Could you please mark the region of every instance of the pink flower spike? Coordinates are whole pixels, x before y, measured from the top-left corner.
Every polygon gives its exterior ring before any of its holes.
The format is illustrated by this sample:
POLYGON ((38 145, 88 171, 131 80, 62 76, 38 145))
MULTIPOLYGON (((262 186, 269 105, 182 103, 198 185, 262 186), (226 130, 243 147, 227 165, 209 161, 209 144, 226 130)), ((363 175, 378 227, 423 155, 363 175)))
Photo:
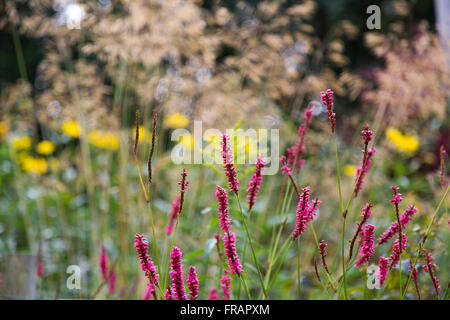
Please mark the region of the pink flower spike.
POLYGON ((392 247, 392 253, 390 257, 390 259, 391 263, 390 268, 392 268, 396 266, 400 259, 400 253, 404 251, 406 249, 407 239, 406 241, 406 236, 403 232, 402 234, 402 239, 401 248, 399 245, 399 240, 398 238, 396 239, 395 240, 392 247))
POLYGON ((149 282, 147 285, 146 290, 142 298, 142 300, 149 300, 152 295, 153 295, 154 291, 154 287, 153 283, 149 282))
MULTIPOLYGON (((372 148, 367 151, 367 153, 364 165, 364 154, 363 156, 360 162, 360 166, 357 168, 356 173, 355 181, 356 185, 354 190, 354 194, 356 198, 357 197, 362 188, 364 183, 364 179, 372 164, 372 157, 376 152, 376 148, 372 148)), ((363 152, 364 153, 364 150, 362 150, 363 152)))
POLYGON ((171 287, 169 286, 166 290, 165 295, 164 295, 166 300, 173 300, 173 296, 171 287))
POLYGON ((231 277, 227 274, 227 270, 224 270, 225 274, 221 277, 221 287, 223 291, 224 297, 223 295, 224 300, 230 300, 231 294, 231 281, 232 281, 231 277))
POLYGON ((363 235, 363 239, 362 246, 359 253, 359 259, 355 264, 355 266, 359 266, 363 264, 369 260, 373 255, 374 253, 374 230, 375 226, 370 224, 369 224, 364 227, 363 235))
POLYGON ((149 258, 148 253, 148 243, 144 236, 136 233, 135 238, 134 248, 135 247, 139 257, 141 265, 141 269, 145 272, 145 276, 155 285, 156 285, 159 277, 153 264, 153 261, 149 258))
POLYGON ((106 251, 104 245, 102 245, 101 250, 101 252, 99 264, 103 280, 105 280, 108 278, 107 263, 107 256, 106 251))
POLYGON ((109 293, 110 295, 114 295, 116 288, 116 271, 112 269, 109 275, 108 282, 109 293))
POLYGON ((172 234, 175 222, 180 211, 180 200, 181 196, 177 194, 177 198, 172 202, 172 208, 170 214, 170 218, 169 223, 166 228, 166 233, 167 235, 171 235, 172 234))
POLYGON ((333 134, 335 131, 335 125, 336 117, 335 119, 336 114, 334 112, 334 107, 333 96, 334 92, 330 89, 327 89, 326 92, 321 92, 321 101, 323 105, 327 107, 327 112, 331 126, 332 132, 333 134))
MULTIPOLYGON (((394 221, 391 225, 377 240, 378 243, 381 244, 385 243, 395 235, 398 233, 398 222, 394 221)), ((408 205, 407 207, 399 219, 403 230, 405 227, 410 221, 413 215, 417 212, 417 208, 413 205, 408 205)))
POLYGON ((386 279, 387 274, 389 269, 389 258, 387 258, 380 256, 379 261, 378 278, 380 281, 380 285, 383 285, 386 279))
POLYGON ((190 294, 190 300, 196 300, 198 297, 199 282, 195 267, 191 266, 189 270, 187 281, 190 294))
POLYGON ((230 145, 229 138, 228 134, 223 134, 221 143, 222 145, 222 156, 224 165, 223 166, 229 183, 230 193, 233 192, 238 193, 238 188, 239 182, 238 182, 233 158, 233 152, 230 145))
POLYGON ((41 242, 39 242, 38 252, 37 261, 37 268, 36 272, 38 277, 42 277, 44 273, 44 268, 42 258, 42 249, 41 242))
POLYGON ((290 176, 292 175, 292 171, 288 165, 286 158, 286 156, 282 156, 284 157, 280 158, 280 161, 282 165, 281 169, 282 173, 286 175, 286 176, 290 176))
POLYGON ((425 256, 426 264, 423 265, 423 270, 427 273, 429 273, 432 282, 436 292, 437 296, 439 296, 439 292, 440 288, 439 280, 437 278, 433 273, 434 273, 437 266, 433 261, 433 255, 427 251, 428 250, 423 249, 423 252, 425 256))
POLYGON ((218 205, 219 213, 219 224, 221 229, 225 232, 229 232, 231 227, 231 221, 229 217, 228 204, 228 198, 227 191, 223 188, 217 185, 217 189, 215 194, 218 201, 219 207, 218 205))
MULTIPOLYGON (((310 192, 310 187, 308 186, 302 189, 302 194, 300 195, 297 207, 296 220, 296 225, 292 235, 293 240, 300 236, 306 229, 307 223, 312 220, 315 209, 311 209, 311 206, 309 202, 310 192)), ((317 207, 318 202, 317 200, 315 204, 317 207)))
POLYGON ((250 211, 255 203, 257 194, 259 193, 260 187, 263 179, 262 176, 262 171, 265 166, 266 162, 261 156, 258 156, 256 162, 256 168, 254 174, 253 174, 250 182, 249 183, 249 187, 247 190, 248 193, 247 198, 249 206, 249 211, 250 211))
POLYGON ((322 241, 319 244, 319 252, 321 256, 322 261, 322 265, 325 269, 328 273, 329 272, 328 269, 325 257, 327 256, 326 250, 327 244, 324 240, 320 240, 322 241))
POLYGON ((211 288, 208 298, 208 300, 218 300, 217 289, 215 288, 211 288))
POLYGON ((235 234, 230 232, 226 232, 223 237, 224 246, 225 250, 225 254, 227 258, 228 262, 229 269, 231 270, 232 274, 235 274, 240 275, 243 271, 243 269, 236 251, 236 238, 235 234))
POLYGON ((183 276, 182 265, 181 260, 182 254, 181 250, 177 247, 173 247, 171 254, 170 253, 171 263, 170 267, 171 269, 170 274, 172 281, 173 289, 174 293, 174 297, 179 300, 188 300, 185 293, 185 289, 183 281, 183 276))

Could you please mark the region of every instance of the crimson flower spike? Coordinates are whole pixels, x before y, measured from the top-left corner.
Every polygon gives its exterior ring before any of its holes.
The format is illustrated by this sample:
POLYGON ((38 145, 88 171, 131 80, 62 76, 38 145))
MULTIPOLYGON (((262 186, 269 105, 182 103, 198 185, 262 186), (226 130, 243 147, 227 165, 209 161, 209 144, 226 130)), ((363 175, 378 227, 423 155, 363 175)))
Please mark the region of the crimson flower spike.
POLYGON ((333 135, 335 133, 335 129, 336 115, 334 111, 334 107, 333 96, 334 92, 330 89, 328 89, 324 92, 321 92, 321 101, 323 105, 327 107, 327 112, 331 126, 332 131, 333 135))
POLYGON ((234 162, 233 157, 233 151, 230 145, 229 137, 227 134, 223 134, 221 143, 222 145, 222 150, 223 166, 226 174, 230 189, 229 192, 233 192, 238 193, 238 188, 239 182, 237 178, 234 162))
POLYGON ((257 195, 258 195, 263 178, 262 177, 262 170, 264 169, 266 162, 261 156, 258 156, 256 162, 256 168, 254 174, 253 174, 250 182, 249 183, 249 187, 247 190, 248 193, 247 198, 249 206, 249 211, 251 210, 255 203, 257 195))
POLYGON ((170 264, 171 269, 170 274, 172 281, 172 285, 174 293, 173 294, 176 299, 181 300, 187 300, 183 279, 182 263, 181 262, 182 252, 178 247, 174 247, 170 255, 171 261, 171 266, 170 264))

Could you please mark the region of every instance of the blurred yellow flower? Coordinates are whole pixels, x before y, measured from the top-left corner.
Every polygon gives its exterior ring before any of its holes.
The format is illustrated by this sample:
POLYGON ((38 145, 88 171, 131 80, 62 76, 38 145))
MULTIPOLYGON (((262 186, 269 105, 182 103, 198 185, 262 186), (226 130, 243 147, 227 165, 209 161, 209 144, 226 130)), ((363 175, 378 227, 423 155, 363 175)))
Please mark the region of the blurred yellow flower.
POLYGON ((169 114, 165 117, 163 122, 165 127, 173 129, 182 128, 184 128, 188 126, 190 121, 189 122, 189 118, 179 113, 171 113, 173 114, 169 114))
POLYGON ((398 151, 410 154, 414 153, 418 149, 419 145, 419 141, 417 137, 404 134, 403 134, 397 129, 392 127, 388 127, 386 130, 386 135, 387 139, 391 141, 395 146, 398 151))
POLYGON ((17 150, 25 150, 30 149, 32 144, 32 140, 30 137, 26 136, 21 136, 23 137, 17 137, 12 140, 12 146, 17 150))
POLYGON ((55 146, 53 142, 46 140, 39 142, 36 147, 36 151, 40 154, 44 155, 48 155, 54 152, 55 148, 55 146))
MULTIPOLYGON (((151 132, 147 129, 140 126, 139 129, 139 142, 151 143, 151 132)), ((131 135, 133 139, 134 142, 136 130, 137 129, 133 128, 131 129, 130 130, 131 135)))
POLYGON ((193 149, 194 145, 194 138, 191 134, 187 134, 180 137, 179 141, 183 146, 186 150, 190 150, 193 149))
POLYGON ((0 139, 4 139, 2 138, 6 137, 8 130, 8 126, 6 122, 4 121, 0 121, 0 139))
POLYGON ((357 168, 356 166, 352 165, 345 165, 344 168, 344 174, 347 176, 351 176, 351 177, 355 176, 357 168))
POLYGON ((113 150, 117 150, 119 146, 119 140, 116 134, 110 132, 97 130, 93 130, 88 133, 88 142, 94 146, 105 149, 113 150))
POLYGON ((68 120, 70 121, 65 121, 62 126, 62 131, 67 135, 72 138, 77 138, 80 136, 81 130, 80 126, 79 125, 76 121, 68 120))
POLYGON ((38 174, 42 174, 47 172, 48 170, 48 164, 45 158, 36 158, 29 156, 25 156, 21 161, 22 167, 24 171, 38 174))

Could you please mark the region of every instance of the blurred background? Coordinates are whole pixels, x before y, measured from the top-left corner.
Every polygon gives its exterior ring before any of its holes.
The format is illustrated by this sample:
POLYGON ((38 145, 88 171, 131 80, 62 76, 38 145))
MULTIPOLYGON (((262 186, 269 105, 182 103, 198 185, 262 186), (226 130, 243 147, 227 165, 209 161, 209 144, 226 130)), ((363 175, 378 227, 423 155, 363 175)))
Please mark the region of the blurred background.
MULTIPOLYGON (((159 112, 152 207, 161 244, 161 255, 167 257, 165 227, 169 218, 170 207, 178 192, 177 182, 182 168, 171 161, 170 152, 176 142, 170 140, 171 131, 178 128, 192 129, 193 120, 201 120, 204 128, 279 128, 281 152, 294 143, 304 110, 310 102, 320 101, 320 91, 330 88, 334 91, 338 141, 343 171, 343 188, 349 194, 361 153, 359 133, 363 124, 368 124, 375 132, 376 157, 364 191, 351 208, 355 218, 363 204, 370 199, 375 203, 374 216, 380 233, 394 218, 389 202, 391 185, 399 185, 407 203, 415 203, 419 212, 410 229, 419 239, 442 193, 439 181, 439 148, 450 150, 449 94, 450 78, 450 2, 443 0, 335 0, 276 1, 74 0, 5 0, 0 3, 0 249, 3 295, 45 299, 91 297, 101 283, 98 261, 103 244, 111 262, 118 256, 116 287, 100 290, 97 297, 140 299, 145 285, 133 247, 134 233, 143 233, 150 239, 149 217, 140 187, 137 166, 145 173, 153 109, 159 112), (37 273, 23 271, 32 287, 21 293, 11 292, 9 254, 26 254, 24 265, 37 273), (68 265, 79 265, 82 271, 81 290, 69 290, 65 284, 68 265), (133 156, 135 111, 140 110, 142 122, 140 146, 137 163, 133 156), (381 28, 369 31, 367 6, 379 5, 381 28)), ((226 183, 220 166, 188 165, 190 188, 180 232, 177 236, 187 264, 196 265, 199 269, 202 299, 216 283, 217 255, 212 244, 217 227, 215 185, 226 183)), ((337 195, 333 146, 329 138, 329 126, 326 112, 318 105, 306 143, 306 161, 299 184, 308 185, 324 203, 316 229, 329 242, 330 258, 337 271, 340 219, 336 219, 337 195)), ((278 220, 271 218, 277 207, 283 176, 266 176, 252 223, 262 261, 273 229, 278 220)), ((443 288, 448 280, 448 220, 443 216, 436 223, 436 229, 428 243, 435 254, 443 288)), ((286 268, 280 275, 272 296, 287 299, 295 298, 295 273, 286 268)), ((312 259, 305 258, 305 298, 320 298, 323 290, 314 282, 312 259)), ((242 189, 247 185, 253 166, 238 168, 242 189)), ((295 200, 285 212, 292 223, 295 218, 295 200)), ((356 298, 369 297, 371 293, 359 288, 352 293, 356 298)), ((355 288, 364 287, 364 281, 354 274, 355 288)), ((312 245, 304 251, 307 258, 316 254, 312 245)), ((185 149, 192 148, 191 140, 183 139, 185 149)))

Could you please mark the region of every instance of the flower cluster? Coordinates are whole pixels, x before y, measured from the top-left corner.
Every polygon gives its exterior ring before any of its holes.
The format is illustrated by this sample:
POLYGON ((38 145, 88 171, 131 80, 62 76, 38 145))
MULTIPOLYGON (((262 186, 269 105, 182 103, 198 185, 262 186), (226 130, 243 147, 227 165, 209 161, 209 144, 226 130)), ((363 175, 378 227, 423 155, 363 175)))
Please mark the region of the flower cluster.
POLYGON ((380 256, 379 261, 378 278, 380 281, 380 285, 384 285, 383 284, 385 281, 389 268, 389 258, 387 258, 380 256))
MULTIPOLYGON (((391 225, 377 240, 378 243, 381 244, 385 243, 390 239, 396 234, 398 233, 398 222, 394 221, 391 225)), ((413 215, 417 212, 417 208, 413 205, 408 205, 404 212, 403 213, 400 217, 400 221, 402 229, 409 223, 413 215)))
POLYGON ((370 224, 369 224, 364 227, 363 234, 363 239, 362 246, 359 253, 359 259, 355 264, 356 266, 360 266, 366 262, 373 256, 374 252, 374 230, 375 226, 370 224))
POLYGON ((322 261, 322 265, 325 269, 328 273, 329 272, 328 269, 325 257, 327 256, 326 247, 327 247, 327 243, 323 240, 321 240, 321 242, 319 244, 319 252, 321 256, 322 261))
POLYGON ((235 273, 239 275, 243 272, 243 269, 240 261, 236 251, 236 237, 234 233, 226 232, 223 237, 224 246, 225 250, 225 254, 227 258, 228 262, 228 265, 233 275, 235 273))
POLYGON ((229 217, 228 208, 228 198, 227 193, 225 189, 217 185, 217 189, 215 194, 218 201, 219 207, 218 206, 219 212, 219 224, 221 229, 225 232, 229 232, 231 227, 231 221, 229 217))
POLYGON ((395 267, 399 261, 400 259, 400 253, 406 249, 407 239, 406 240, 406 236, 403 232, 401 236, 402 236, 401 246, 400 247, 399 240, 400 239, 396 239, 393 244, 392 249, 392 253, 390 257, 390 268, 395 267))
POLYGON ((287 176, 292 176, 292 171, 288 165, 286 158, 286 156, 284 156, 280 158, 280 161, 282 165, 281 169, 282 173, 286 175, 287 176))
POLYGON ((144 236, 136 233, 135 238, 134 248, 135 247, 139 257, 142 269, 145 273, 145 275, 152 283, 156 285, 158 280, 159 276, 153 264, 153 261, 149 258, 148 253, 148 243, 144 236))
POLYGON ((247 199, 249 207, 249 210, 251 210, 256 201, 256 197, 259 192, 261 183, 262 183, 262 171, 265 166, 266 161, 260 156, 258 156, 256 162, 256 168, 254 173, 249 184, 247 199))
POLYGON ((336 114, 335 114, 333 109, 334 105, 333 100, 333 96, 334 92, 330 89, 327 89, 326 92, 321 92, 321 101, 323 105, 327 107, 327 112, 331 126, 332 132, 333 133, 335 132, 335 128, 336 114))
POLYGON ((230 300, 231 294, 231 281, 232 281, 231 277, 227 274, 229 272, 226 270, 224 270, 224 274, 225 273, 221 278, 221 286, 224 296, 223 295, 224 300, 230 300))
POLYGON ((195 267, 191 266, 189 270, 187 281, 188 287, 190 294, 190 300, 196 300, 198 297, 199 282, 195 267))
POLYGON ((423 251, 425 258, 426 262, 423 266, 423 270, 430 275, 433 284, 435 288, 437 294, 439 295, 440 286, 439 281, 435 275, 434 276, 435 269, 437 266, 433 261, 433 255, 426 250, 424 248, 423 251))
POLYGON ((183 280, 183 274, 181 260, 182 254, 181 250, 177 247, 173 247, 171 254, 170 253, 171 263, 170 267, 171 269, 170 274, 172 281, 172 288, 174 292, 173 295, 176 299, 181 300, 187 300, 183 280))
MULTIPOLYGON (((355 186, 354 193, 355 197, 358 196, 358 195, 361 190, 364 183, 364 179, 371 166, 372 162, 372 156, 376 153, 376 149, 374 147, 370 149, 369 148, 364 160, 364 155, 360 162, 360 166, 357 168, 356 173, 355 181, 356 185, 355 186)), ((365 150, 362 150, 363 153, 365 153, 365 150)))
POLYGON ((170 217, 169 223, 166 228, 166 233, 167 235, 171 235, 173 231, 174 225, 175 222, 180 211, 180 201, 181 197, 179 194, 176 199, 172 202, 172 206, 170 214, 169 213, 170 217))
POLYGON ((308 131, 313 115, 312 110, 313 106, 311 105, 305 109, 302 123, 298 129, 297 140, 295 145, 287 149, 287 155, 288 153, 287 162, 287 166, 291 168, 297 167, 297 172, 301 169, 304 163, 302 157, 305 152, 305 146, 304 144, 306 132, 308 131))
POLYGON ((238 188, 239 182, 238 182, 234 163, 233 158, 233 152, 230 145, 229 138, 228 134, 223 134, 221 144, 222 142, 222 156, 224 165, 223 165, 229 184, 230 192, 238 193, 238 188))
POLYGON ((297 207, 296 220, 296 225, 292 235, 293 240, 300 236, 306 229, 307 223, 312 220, 316 214, 317 206, 320 202, 320 200, 314 200, 310 204, 310 187, 309 186, 302 188, 302 192, 299 198, 297 207))

